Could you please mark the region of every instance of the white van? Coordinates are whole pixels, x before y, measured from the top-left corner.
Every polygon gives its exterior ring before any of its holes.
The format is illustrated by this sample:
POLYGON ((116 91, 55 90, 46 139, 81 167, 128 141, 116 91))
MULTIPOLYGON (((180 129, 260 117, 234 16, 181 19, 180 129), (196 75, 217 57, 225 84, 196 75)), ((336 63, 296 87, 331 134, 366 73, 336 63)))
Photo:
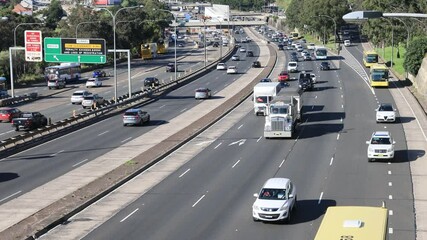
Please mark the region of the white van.
POLYGON ((57 89, 66 87, 66 83, 64 79, 49 79, 47 85, 49 90, 50 89, 57 89))
POLYGON ((350 40, 344 40, 344 46, 349 47, 347 46, 351 46, 351 44, 350 40))

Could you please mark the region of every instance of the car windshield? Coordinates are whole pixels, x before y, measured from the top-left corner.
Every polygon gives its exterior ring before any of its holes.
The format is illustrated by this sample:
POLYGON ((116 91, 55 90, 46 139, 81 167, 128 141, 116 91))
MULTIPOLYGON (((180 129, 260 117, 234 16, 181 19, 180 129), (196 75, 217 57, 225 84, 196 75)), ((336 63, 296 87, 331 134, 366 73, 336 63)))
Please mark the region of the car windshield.
POLYGON ((371 141, 371 144, 391 144, 390 138, 384 137, 373 137, 371 141))
POLYGON ((272 97, 263 96, 259 96, 257 97, 256 98, 256 102, 259 103, 264 103, 271 102, 272 98, 272 97))
POLYGON ((151 77, 149 77, 144 80, 146 81, 154 81, 155 79, 151 77))
POLYGON ((381 105, 379 109, 379 111, 393 111, 393 107, 390 105, 381 105))
POLYGON ((73 93, 73 96, 82 96, 83 94, 83 92, 77 92, 73 93))
POLYGON ((23 115, 22 113, 20 117, 23 118, 31 118, 33 115, 30 113, 23 113, 23 115))
POLYGON ((375 81, 385 81, 387 80, 383 79, 383 74, 372 74, 371 77, 372 80, 375 81))
POLYGON ((0 114, 10 114, 8 113, 12 110, 0 110, 0 114))
POLYGON ((196 92, 203 93, 207 92, 207 89, 197 89, 196 92))
POLYGON ((296 67, 298 65, 295 63, 289 63, 289 66, 292 67, 296 67))
POLYGON ((94 100, 94 97, 92 96, 88 96, 84 97, 84 100, 94 100))
POLYGON ((131 111, 133 112, 125 112, 124 115, 127 116, 135 116, 139 113, 135 111, 131 111))
POLYGON ((286 200, 286 189, 267 189, 265 188, 261 190, 259 197, 259 199, 270 200, 286 200))

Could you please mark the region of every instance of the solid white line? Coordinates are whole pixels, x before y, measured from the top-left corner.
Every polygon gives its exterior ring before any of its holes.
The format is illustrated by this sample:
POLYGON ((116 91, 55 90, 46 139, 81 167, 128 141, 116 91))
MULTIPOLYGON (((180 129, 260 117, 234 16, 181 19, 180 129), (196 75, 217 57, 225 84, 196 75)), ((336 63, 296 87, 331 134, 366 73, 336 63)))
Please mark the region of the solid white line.
POLYGON ((138 208, 136 209, 124 218, 119 222, 123 222, 124 221, 140 209, 138 208))
POLYGON ((14 193, 0 200, 0 202, 2 202, 16 195, 21 193, 22 191, 21 190, 19 191, 14 193))
POLYGON ((190 168, 188 169, 183 173, 178 177, 180 178, 186 174, 186 173, 190 171, 190 168))
POLYGON ((388 182, 388 186, 392 186, 392 182, 388 182))
POLYGON ((238 129, 240 129, 243 125, 243 124, 239 126, 238 129))
POLYGON ((219 143, 216 147, 215 145, 214 149, 217 149, 222 143, 223 142, 219 143))
POLYGON ((233 168, 241 161, 239 160, 231 167, 233 168))
POLYGON ((183 112, 187 110, 187 108, 185 108, 180 111, 181 112, 183 112))
POLYGON ((318 204, 320 204, 323 196, 323 192, 321 192, 318 202, 318 204))
POLYGON ((88 161, 90 159, 87 159, 83 160, 71 166, 74 167, 75 167, 83 163, 84 162, 88 161))
POLYGON ((337 135, 337 140, 339 140, 340 134, 337 135))
POLYGON ((257 140, 256 142, 259 142, 261 140, 262 136, 260 136, 257 140))
POLYGON ((393 214, 393 210, 389 210, 389 215, 392 216, 393 214))
POLYGON ((52 157, 58 155, 60 153, 64 152, 64 150, 61 150, 56 153, 49 155, 52 157))
POLYGON ((330 161, 330 165, 334 164, 333 163, 334 158, 332 157, 330 161))
POLYGON ((206 196, 204 195, 200 197, 192 206, 193 208, 206 196))
POLYGON ((128 137, 130 138, 127 138, 121 141, 122 143, 127 141, 131 139, 132 139, 132 137, 128 137))
POLYGON ((390 171, 388 171, 388 175, 391 175, 393 173, 390 171))
POLYGON ((391 201, 393 199, 392 195, 389 195, 388 199, 389 198, 391 201))
POLYGON ((109 132, 108 130, 99 134, 97 135, 100 136, 101 136, 109 132))
POLYGON ((284 163, 286 159, 283 159, 279 166, 280 169, 284 163))

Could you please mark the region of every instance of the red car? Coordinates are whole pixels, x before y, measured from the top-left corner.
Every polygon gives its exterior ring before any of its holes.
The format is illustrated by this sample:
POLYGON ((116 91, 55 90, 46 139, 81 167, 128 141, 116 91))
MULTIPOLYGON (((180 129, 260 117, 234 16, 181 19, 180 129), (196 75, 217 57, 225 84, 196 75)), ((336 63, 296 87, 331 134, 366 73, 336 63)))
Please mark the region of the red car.
POLYGON ((2 107, 4 108, 0 108, 0 122, 11 122, 13 118, 19 117, 19 116, 21 112, 19 109, 11 107, 2 107))
POLYGON ((287 81, 289 79, 289 75, 288 72, 284 71, 283 71, 279 74, 278 79, 279 83, 281 81, 287 81))

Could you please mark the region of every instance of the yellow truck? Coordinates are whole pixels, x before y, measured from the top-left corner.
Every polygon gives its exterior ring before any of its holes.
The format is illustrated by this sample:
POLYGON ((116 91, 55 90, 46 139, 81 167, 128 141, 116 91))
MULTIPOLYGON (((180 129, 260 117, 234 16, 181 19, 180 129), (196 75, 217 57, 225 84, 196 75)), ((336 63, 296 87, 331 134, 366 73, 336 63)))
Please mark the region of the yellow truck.
POLYGON ((153 58, 153 57, 149 44, 141 44, 141 56, 143 60, 148 60, 153 58))

